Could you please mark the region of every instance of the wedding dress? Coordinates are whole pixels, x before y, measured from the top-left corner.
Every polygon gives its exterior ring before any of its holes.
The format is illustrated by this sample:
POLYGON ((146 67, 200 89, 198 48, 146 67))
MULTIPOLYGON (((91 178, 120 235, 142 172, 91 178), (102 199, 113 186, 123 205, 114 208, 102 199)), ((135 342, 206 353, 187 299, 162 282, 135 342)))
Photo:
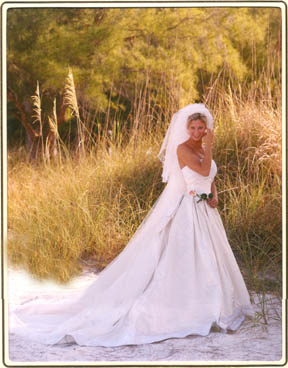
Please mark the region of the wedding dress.
POLYGON ((9 326, 11 332, 43 344, 55 344, 72 341, 80 345, 110 347, 124 345, 150 343, 169 338, 182 338, 192 334, 205 336, 209 333, 212 326, 218 326, 224 332, 237 330, 247 315, 252 317, 253 311, 246 286, 230 246, 217 208, 211 208, 205 200, 199 201, 199 197, 189 194, 191 189, 200 194, 210 192, 212 182, 217 172, 216 162, 212 160, 209 176, 203 176, 186 166, 180 170, 186 186, 179 195, 172 196, 170 206, 165 205, 165 215, 161 207, 161 198, 173 191, 173 185, 167 185, 162 194, 152 208, 147 218, 125 248, 98 276, 77 300, 47 304, 43 301, 39 300, 21 305, 10 313, 9 326))

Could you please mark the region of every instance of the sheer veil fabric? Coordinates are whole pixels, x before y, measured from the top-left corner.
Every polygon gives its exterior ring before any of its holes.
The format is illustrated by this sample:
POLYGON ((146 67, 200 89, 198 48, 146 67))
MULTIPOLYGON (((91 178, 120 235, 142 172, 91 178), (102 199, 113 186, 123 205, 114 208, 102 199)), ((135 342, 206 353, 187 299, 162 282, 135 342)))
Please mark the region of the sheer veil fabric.
POLYGON ((168 183, 125 248, 105 269, 98 274, 94 282, 74 300, 59 301, 47 304, 44 300, 29 302, 9 311, 9 331, 30 340, 46 344, 59 344, 69 341, 85 346, 103 346, 108 347, 135 344, 150 343, 172 337, 184 337, 191 334, 208 335, 213 324, 224 331, 237 329, 247 316, 253 316, 253 310, 245 283, 228 241, 218 210, 209 206, 205 201, 197 202, 197 198, 189 195, 191 188, 199 192, 209 188, 217 172, 216 162, 212 161, 209 177, 203 177, 187 167, 180 169, 176 153, 177 146, 189 138, 186 131, 187 116, 195 112, 204 113, 207 117, 209 127, 213 128, 213 119, 207 108, 202 104, 191 104, 174 114, 160 150, 159 157, 163 164, 163 181, 168 183))

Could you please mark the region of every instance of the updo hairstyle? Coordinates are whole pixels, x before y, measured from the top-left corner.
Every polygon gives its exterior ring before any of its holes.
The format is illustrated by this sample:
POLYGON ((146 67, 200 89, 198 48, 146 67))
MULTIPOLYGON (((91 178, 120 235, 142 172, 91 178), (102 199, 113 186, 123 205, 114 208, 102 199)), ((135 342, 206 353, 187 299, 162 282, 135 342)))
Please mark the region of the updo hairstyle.
POLYGON ((193 113, 192 115, 188 116, 187 120, 187 124, 186 125, 187 129, 188 129, 191 123, 192 122, 196 120, 199 120, 203 122, 206 126, 207 128, 207 119, 206 115, 199 113, 193 113))

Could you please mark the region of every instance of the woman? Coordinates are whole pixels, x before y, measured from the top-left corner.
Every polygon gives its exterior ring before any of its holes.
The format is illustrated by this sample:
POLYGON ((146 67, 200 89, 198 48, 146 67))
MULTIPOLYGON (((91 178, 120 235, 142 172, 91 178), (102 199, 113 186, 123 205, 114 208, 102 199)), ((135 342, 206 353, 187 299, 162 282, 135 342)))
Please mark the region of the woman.
POLYGON ((73 342, 85 346, 104 346, 108 347, 132 344, 150 343, 173 337, 181 338, 191 334, 208 335, 212 326, 218 327, 220 331, 237 330, 247 315, 253 316, 253 311, 245 284, 230 246, 217 208, 217 193, 214 180, 217 170, 216 163, 212 160, 213 122, 211 114, 203 104, 190 104, 174 114, 160 150, 159 157, 163 163, 163 181, 168 183, 136 232, 121 253, 99 274, 97 278, 76 300, 45 305, 42 301, 27 303, 10 313, 10 331, 41 343, 54 344, 73 342), (202 138, 205 142, 205 150, 202 146, 202 138))
MULTIPOLYGON (((212 150, 213 134, 210 128, 207 129, 207 119, 204 114, 196 113, 189 116, 187 120, 187 129, 190 139, 179 145, 178 144, 177 151, 178 159, 181 170, 186 166, 202 176, 208 176, 210 172, 212 156, 212 150), (202 138, 207 135, 205 150, 202 145, 202 138)), ((218 202, 216 187, 213 179, 211 186, 211 198, 208 197, 208 204, 213 208, 217 206, 218 202)), ((195 195, 194 191, 192 191, 188 194, 195 195)))

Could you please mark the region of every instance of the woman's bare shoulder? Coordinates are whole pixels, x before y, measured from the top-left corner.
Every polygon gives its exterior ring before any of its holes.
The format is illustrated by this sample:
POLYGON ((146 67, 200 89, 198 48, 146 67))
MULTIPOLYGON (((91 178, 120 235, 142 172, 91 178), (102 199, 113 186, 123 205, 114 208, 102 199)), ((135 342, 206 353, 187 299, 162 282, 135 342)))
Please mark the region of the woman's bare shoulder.
POLYGON ((182 155, 187 156, 185 155, 193 156, 197 157, 193 151, 193 149, 186 144, 186 142, 179 144, 177 148, 177 152, 178 156, 184 156, 182 155))
POLYGON ((184 142, 180 144, 177 146, 177 152, 181 152, 186 151, 186 152, 188 151, 192 151, 190 147, 188 146, 187 146, 186 142, 184 142))
POLYGON ((189 166, 189 167, 193 165, 192 170, 195 164, 197 167, 200 163, 200 159, 199 158, 192 148, 184 142, 177 147, 177 154, 179 162, 189 166))

